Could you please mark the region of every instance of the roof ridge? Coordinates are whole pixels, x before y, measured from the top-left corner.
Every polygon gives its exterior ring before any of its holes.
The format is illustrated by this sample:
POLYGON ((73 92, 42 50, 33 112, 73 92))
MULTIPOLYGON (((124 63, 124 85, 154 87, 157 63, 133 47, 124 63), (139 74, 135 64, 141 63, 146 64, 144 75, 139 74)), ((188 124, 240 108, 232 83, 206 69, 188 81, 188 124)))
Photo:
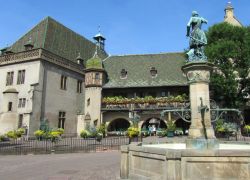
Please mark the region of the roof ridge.
POLYGON ((185 52, 162 52, 160 53, 156 53, 142 54, 131 54, 117 55, 112 55, 108 57, 117 57, 132 56, 140 56, 155 55, 170 54, 182 54, 185 52))
MULTIPOLYGON (((24 37, 31 32, 32 32, 33 28, 34 29, 41 24, 46 21, 49 16, 48 16, 43 19, 38 23, 34 25, 30 28, 28 29, 30 30, 26 31, 26 33, 22 35, 20 36, 22 37, 20 37, 12 43, 10 47, 12 47, 15 43, 19 41, 24 37)), ((48 23, 47 21, 46 23, 48 23)))

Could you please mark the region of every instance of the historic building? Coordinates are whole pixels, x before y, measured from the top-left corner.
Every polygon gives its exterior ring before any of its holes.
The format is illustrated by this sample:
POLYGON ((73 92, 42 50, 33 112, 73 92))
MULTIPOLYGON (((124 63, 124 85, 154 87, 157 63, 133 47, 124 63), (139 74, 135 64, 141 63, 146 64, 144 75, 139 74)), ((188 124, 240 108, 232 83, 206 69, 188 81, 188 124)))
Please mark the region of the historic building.
MULTIPOLYGON (((172 97, 180 95, 184 93, 188 94, 188 87, 186 79, 180 68, 185 64, 186 58, 183 53, 168 53, 115 56, 108 56, 105 50, 105 37, 100 33, 95 36, 93 42, 76 33, 49 17, 48 16, 11 46, 1 49, 0 62, 0 134, 21 127, 26 127, 30 135, 41 126, 45 122, 52 128, 60 127, 65 129, 65 133, 78 133, 83 129, 89 126, 97 126, 104 122, 107 126, 107 128, 110 132, 128 128, 132 120, 138 120, 141 128, 146 127, 151 123, 155 123, 160 127, 166 127, 165 123, 167 119, 175 119, 177 126, 187 128, 188 124, 178 119, 172 113, 163 118, 159 116, 162 109, 171 108, 171 106, 181 106, 177 104, 151 103, 130 101, 136 99, 139 101, 146 97, 152 100, 163 97, 172 97), (116 97, 123 98, 123 103, 111 102, 106 102, 111 99, 117 101, 116 97)), ((225 10, 226 15, 224 21, 236 25, 242 25, 234 16, 232 4, 228 4, 225 10)))

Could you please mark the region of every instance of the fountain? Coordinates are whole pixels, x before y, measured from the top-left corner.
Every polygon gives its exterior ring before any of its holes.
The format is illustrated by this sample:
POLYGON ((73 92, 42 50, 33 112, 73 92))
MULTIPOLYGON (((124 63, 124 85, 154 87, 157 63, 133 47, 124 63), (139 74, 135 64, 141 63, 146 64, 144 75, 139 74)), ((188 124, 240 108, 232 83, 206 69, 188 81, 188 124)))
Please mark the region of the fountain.
POLYGON ((209 82, 211 73, 214 65, 208 62, 204 52, 204 47, 207 42, 205 34, 201 29, 202 23, 208 23, 205 19, 198 16, 198 13, 194 11, 187 27, 187 34, 190 38, 190 49, 188 53, 188 61, 182 68, 183 72, 186 74, 190 93, 190 106, 182 109, 166 110, 162 111, 161 116, 168 112, 177 112, 183 120, 188 121, 185 114, 190 114, 191 120, 191 124, 188 137, 185 143, 159 144, 150 144, 136 143, 121 147, 121 169, 120 179, 137 179, 148 180, 152 179, 167 180, 190 180, 211 179, 215 180, 230 179, 250 179, 250 145, 246 144, 227 144, 219 143, 215 136, 213 127, 211 122, 217 120, 224 112, 229 111, 240 113, 240 111, 233 109, 220 109, 216 106, 210 105, 209 88, 209 82), (189 32, 192 27, 192 33, 189 32))

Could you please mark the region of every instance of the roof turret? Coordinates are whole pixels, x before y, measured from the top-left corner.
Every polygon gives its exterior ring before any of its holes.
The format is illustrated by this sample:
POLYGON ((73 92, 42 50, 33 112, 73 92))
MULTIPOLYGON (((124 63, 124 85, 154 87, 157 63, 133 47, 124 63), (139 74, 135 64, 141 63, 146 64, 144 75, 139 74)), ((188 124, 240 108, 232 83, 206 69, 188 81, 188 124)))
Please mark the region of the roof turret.
POLYGON ((102 60, 98 55, 97 52, 97 47, 93 57, 91 59, 87 60, 86 67, 86 69, 103 69, 102 60))

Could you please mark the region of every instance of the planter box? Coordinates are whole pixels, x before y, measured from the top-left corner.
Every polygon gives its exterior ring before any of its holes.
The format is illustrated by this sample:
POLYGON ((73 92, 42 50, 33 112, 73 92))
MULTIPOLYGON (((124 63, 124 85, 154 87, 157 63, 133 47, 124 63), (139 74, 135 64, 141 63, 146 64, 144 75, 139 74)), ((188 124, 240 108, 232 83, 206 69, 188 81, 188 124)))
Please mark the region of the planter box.
POLYGON ((174 131, 168 131, 167 133, 167 137, 174 137, 174 131))

